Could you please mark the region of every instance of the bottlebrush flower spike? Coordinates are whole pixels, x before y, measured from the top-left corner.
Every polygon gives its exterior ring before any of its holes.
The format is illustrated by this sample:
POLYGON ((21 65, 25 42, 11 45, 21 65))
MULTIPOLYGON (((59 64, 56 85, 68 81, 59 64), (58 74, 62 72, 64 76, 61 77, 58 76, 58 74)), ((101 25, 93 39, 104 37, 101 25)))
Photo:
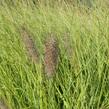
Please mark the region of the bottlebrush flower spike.
POLYGON ((0 99, 0 109, 9 109, 5 102, 4 101, 0 99))
POLYGON ((51 35, 51 37, 47 38, 45 42, 45 49, 44 64, 44 70, 47 76, 50 77, 55 73, 58 62, 59 48, 57 40, 54 36, 51 35))
POLYGON ((20 32, 22 37, 22 40, 27 51, 27 54, 31 60, 35 63, 37 63, 39 60, 39 54, 35 46, 35 44, 28 30, 24 27, 22 27, 20 32))

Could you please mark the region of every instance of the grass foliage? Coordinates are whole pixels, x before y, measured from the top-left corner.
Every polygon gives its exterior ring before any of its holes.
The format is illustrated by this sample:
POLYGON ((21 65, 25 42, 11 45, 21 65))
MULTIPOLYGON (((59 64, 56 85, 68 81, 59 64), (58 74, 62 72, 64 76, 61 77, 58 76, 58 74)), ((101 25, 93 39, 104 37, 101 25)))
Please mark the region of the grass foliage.
POLYGON ((108 104, 109 106, 109 7, 109 2, 105 0, 100 0, 91 7, 85 6, 81 4, 79 5, 71 5, 65 2, 63 3, 58 3, 52 6, 39 3, 38 6, 31 3, 27 4, 24 2, 20 2, 16 0, 15 6, 4 2, 0 6, 0 97, 5 100, 10 109, 109 109, 108 104), (60 58, 57 71, 55 76, 51 78, 45 77, 43 73, 42 66, 44 54, 44 42, 50 32, 56 35, 59 41, 60 53, 60 58), (28 58, 23 44, 21 40, 21 36, 19 30, 22 25, 25 25, 31 33, 40 54, 41 62, 37 64, 32 63, 28 58))

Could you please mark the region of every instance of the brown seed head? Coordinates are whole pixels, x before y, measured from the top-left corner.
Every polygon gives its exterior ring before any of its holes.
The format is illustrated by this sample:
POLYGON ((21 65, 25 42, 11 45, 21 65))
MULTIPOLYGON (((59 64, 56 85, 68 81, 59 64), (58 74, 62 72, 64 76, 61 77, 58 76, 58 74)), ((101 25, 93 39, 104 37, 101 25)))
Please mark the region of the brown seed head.
POLYGON ((0 109, 9 109, 5 102, 4 101, 0 99, 0 109))
POLYGON ((35 46, 35 44, 30 34, 26 28, 24 27, 21 28, 21 33, 20 31, 22 38, 22 40, 24 44, 27 51, 27 53, 30 59, 35 63, 37 63, 39 60, 39 54, 35 46))
POLYGON ((57 40, 55 37, 51 37, 47 38, 47 39, 45 43, 45 49, 44 64, 44 70, 47 76, 49 77, 53 75, 55 73, 58 62, 59 48, 57 40))

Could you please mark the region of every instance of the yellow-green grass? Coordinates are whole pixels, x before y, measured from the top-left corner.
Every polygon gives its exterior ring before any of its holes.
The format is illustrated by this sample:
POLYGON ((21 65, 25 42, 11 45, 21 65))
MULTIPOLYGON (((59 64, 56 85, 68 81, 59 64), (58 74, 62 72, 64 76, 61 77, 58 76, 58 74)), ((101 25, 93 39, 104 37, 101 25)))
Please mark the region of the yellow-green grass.
POLYGON ((2 5, 0 5, 0 97, 5 100, 10 109, 103 109, 103 107, 108 109, 109 101, 109 38, 109 13, 108 4, 103 1, 99 1, 91 9, 86 6, 77 6, 79 5, 72 6, 66 3, 61 4, 57 4, 53 7, 48 5, 40 4, 36 6, 30 3, 31 5, 23 3, 19 3, 13 6, 5 3, 2 5), (44 42, 50 32, 56 35, 59 41, 60 53, 60 58, 56 75, 52 78, 48 78, 43 75, 42 65, 43 61, 44 53, 44 42), (41 59, 39 64, 34 64, 29 60, 25 50, 24 45, 21 40, 19 30, 22 25, 25 25, 30 31, 33 35, 33 38, 40 54, 41 59), (72 52, 69 53, 68 48, 69 45, 72 52), (64 40, 65 35, 70 39, 64 40))

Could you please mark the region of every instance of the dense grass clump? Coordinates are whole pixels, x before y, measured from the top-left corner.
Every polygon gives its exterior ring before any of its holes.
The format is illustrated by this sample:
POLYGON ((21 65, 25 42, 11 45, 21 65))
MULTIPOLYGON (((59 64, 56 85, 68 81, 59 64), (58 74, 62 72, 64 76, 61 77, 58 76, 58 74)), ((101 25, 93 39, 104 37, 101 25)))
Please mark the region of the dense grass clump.
MULTIPOLYGON (((93 6, 90 7, 83 4, 79 4, 72 5, 66 2, 57 2, 53 5, 49 5, 49 3, 43 4, 41 1, 37 4, 31 3, 31 0, 26 5, 25 1, 20 2, 16 0, 13 5, 6 2, 5 1, 0 4, 0 109, 4 104, 10 109, 109 109, 109 7, 108 0, 102 0, 94 2, 93 6), (55 74, 51 78, 45 77, 43 66, 44 62, 45 50, 44 52, 45 44, 45 40, 49 38, 49 33, 55 34, 57 40, 59 45, 58 64, 53 64, 56 65, 55 74), (32 41, 31 39, 28 43, 22 41, 22 36, 20 30, 22 26, 26 26, 31 34, 32 41), (31 56, 35 56, 40 60, 36 63, 30 60, 31 56), (31 52, 32 48, 37 49, 38 55, 36 51, 32 50, 31 52), (29 45, 29 47, 25 47, 25 45, 29 45)), ((50 47, 51 51, 57 48, 57 46, 50 47)), ((51 58, 53 59, 54 54, 51 58)), ((49 42, 46 43, 49 44, 49 42)), ((49 58, 49 56, 46 57, 49 58)))

